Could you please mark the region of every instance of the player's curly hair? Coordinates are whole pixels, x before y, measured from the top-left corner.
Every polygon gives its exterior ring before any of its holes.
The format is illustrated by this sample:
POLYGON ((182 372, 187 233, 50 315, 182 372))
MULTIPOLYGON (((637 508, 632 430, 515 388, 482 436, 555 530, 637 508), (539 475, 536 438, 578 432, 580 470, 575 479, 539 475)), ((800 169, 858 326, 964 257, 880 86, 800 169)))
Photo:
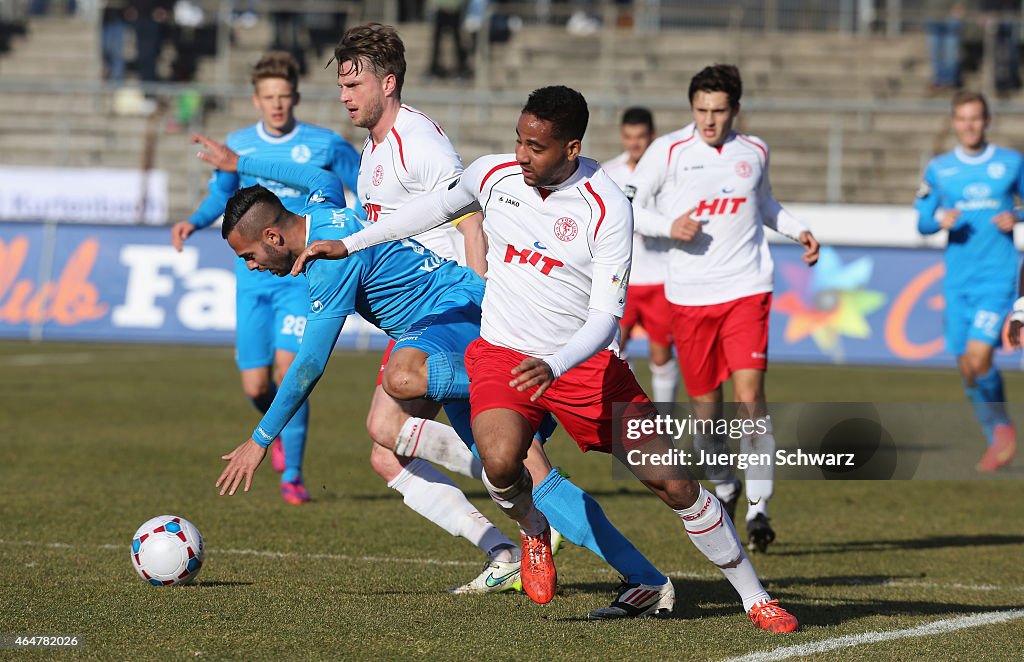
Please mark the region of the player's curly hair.
POLYGON ((405 49, 404 44, 394 27, 374 22, 365 24, 353 27, 346 32, 335 48, 333 61, 337 62, 339 70, 343 62, 351 61, 357 75, 364 66, 369 68, 379 80, 390 74, 396 77, 396 96, 400 97, 406 71, 405 49))
POLYGON ((230 198, 225 208, 222 226, 222 237, 226 239, 231 232, 237 228, 242 235, 249 238, 254 237, 262 227, 274 224, 281 215, 280 212, 284 210, 283 204, 275 194, 260 184, 238 189, 230 198), (253 219, 242 220, 252 208, 267 205, 274 212, 272 222, 260 225, 253 219))
POLYGON ((589 112, 585 98, 580 92, 565 86, 550 86, 537 89, 530 94, 522 112, 531 114, 542 120, 551 122, 553 126, 553 137, 564 142, 583 139, 589 120, 589 112))
POLYGON ((689 90, 689 99, 691 106, 697 92, 725 92, 729 99, 730 106, 734 109, 738 108, 742 93, 742 83, 739 70, 735 65, 723 64, 716 64, 704 68, 691 79, 689 90))
POLYGON ((262 80, 272 78, 279 78, 287 80, 292 86, 293 93, 297 93, 300 70, 300 66, 292 54, 282 51, 270 51, 263 56, 252 69, 251 80, 254 87, 262 80))

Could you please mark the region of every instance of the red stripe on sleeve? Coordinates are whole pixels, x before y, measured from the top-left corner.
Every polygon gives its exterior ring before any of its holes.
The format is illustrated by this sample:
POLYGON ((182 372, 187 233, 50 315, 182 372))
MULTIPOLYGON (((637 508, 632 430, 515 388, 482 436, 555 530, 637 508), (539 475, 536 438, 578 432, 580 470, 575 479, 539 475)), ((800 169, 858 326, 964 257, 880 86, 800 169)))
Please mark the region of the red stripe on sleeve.
POLYGON ((401 138, 393 126, 391 131, 395 138, 398 146, 401 163, 404 169, 408 172, 408 170, 404 160, 404 152, 401 138))
POLYGON ((694 139, 695 136, 690 136, 690 137, 680 141, 673 143, 670 147, 667 161, 666 166, 670 164, 673 152, 677 147, 686 143, 694 139))
POLYGON ((438 124, 427 115, 419 111, 415 110, 410 107, 403 104, 401 107, 406 110, 413 113, 421 116, 428 120, 434 127, 440 135, 444 136, 444 134, 439 124, 438 124))
POLYGON ((766 163, 767 161, 767 152, 765 148, 761 145, 751 140, 746 136, 742 134, 737 134, 739 138, 752 145, 761 151, 763 155, 766 163))
POLYGON ((593 196, 597 202, 600 212, 600 216, 594 232, 594 238, 596 239, 597 234, 606 214, 606 208, 602 198, 599 196, 593 188, 589 181, 585 183, 585 187, 593 196))
POLYGON ((485 186, 488 179, 497 171, 503 168, 515 166, 519 166, 517 161, 513 161, 500 164, 494 167, 486 174, 481 183, 479 191, 482 192, 485 186))

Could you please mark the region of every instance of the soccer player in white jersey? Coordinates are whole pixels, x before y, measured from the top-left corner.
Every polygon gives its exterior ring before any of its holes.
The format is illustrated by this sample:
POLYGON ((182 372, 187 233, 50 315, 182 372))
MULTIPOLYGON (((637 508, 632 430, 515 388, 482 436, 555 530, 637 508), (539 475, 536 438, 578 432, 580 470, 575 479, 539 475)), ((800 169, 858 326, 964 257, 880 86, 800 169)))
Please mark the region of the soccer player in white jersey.
MULTIPOLYGON (((545 413, 553 413, 582 450, 621 451, 613 442, 613 419, 612 402, 628 403, 644 417, 657 414, 625 362, 617 356, 618 321, 624 309, 631 259, 633 223, 630 202, 596 162, 579 155, 589 115, 584 97, 568 87, 556 86, 533 91, 517 123, 516 153, 481 157, 448 187, 413 200, 382 221, 340 241, 312 242, 296 264, 320 257, 340 258, 379 243, 399 239, 447 222, 475 200, 483 207, 488 245, 488 282, 482 308, 481 337, 467 349, 473 431, 484 466, 484 483, 495 502, 519 524, 523 542, 522 582, 525 592, 539 604, 553 599, 557 578, 548 540, 549 525, 531 495, 532 479, 522 460, 545 413)), ((680 517, 693 544, 724 573, 739 594, 750 619, 761 629, 784 633, 798 629, 798 620, 779 606, 764 589, 718 499, 704 490, 684 469, 670 472, 675 478, 657 477, 628 461, 627 466, 680 517)), ((607 610, 660 590, 658 586, 628 587, 607 610)), ((667 448, 666 442, 652 437, 645 448, 667 448)))
MULTIPOLYGON (((742 85, 738 69, 731 65, 708 66, 692 78, 688 93, 695 122, 655 141, 643 157, 625 189, 634 206, 637 231, 646 236, 671 238, 666 296, 672 305, 672 330, 685 386, 698 417, 719 419, 723 409, 723 383, 731 377, 734 397, 743 415, 758 422, 753 428, 767 432, 741 438, 742 453, 774 453, 776 445, 765 403, 764 375, 767 368, 768 325, 773 285, 773 264, 764 230, 766 226, 800 243, 806 249, 802 259, 810 266, 818 260, 819 246, 812 233, 773 198, 769 178, 769 150, 762 140, 733 131, 733 124, 740 109, 742 85)), ((767 504, 773 492, 773 468, 758 465, 746 469, 748 507, 746 522, 750 546, 763 552, 776 536, 767 518, 767 504)), ((734 511, 741 487, 730 475, 715 477, 717 495, 734 511)), ((698 447, 725 443, 720 439, 694 438, 698 447)))
MULTIPOLYGON (((664 293, 668 243, 665 239, 645 237, 634 232, 631 274, 625 311, 620 323, 624 348, 628 343, 633 328, 638 325, 643 328, 648 337, 653 399, 657 402, 674 402, 678 385, 679 367, 672 354, 670 326, 671 309, 664 293)), ((655 138, 655 127, 652 112, 645 107, 632 107, 623 112, 620 128, 620 137, 624 150, 620 155, 601 164, 604 170, 620 188, 624 188, 643 154, 655 138)))

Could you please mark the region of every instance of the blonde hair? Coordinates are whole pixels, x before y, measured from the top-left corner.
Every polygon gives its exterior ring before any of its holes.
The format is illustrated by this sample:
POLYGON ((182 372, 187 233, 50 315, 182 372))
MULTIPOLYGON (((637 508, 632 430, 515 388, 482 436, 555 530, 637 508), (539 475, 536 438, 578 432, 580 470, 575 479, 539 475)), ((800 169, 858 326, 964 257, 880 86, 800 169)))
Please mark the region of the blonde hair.
POLYGON ((271 51, 264 55, 252 69, 251 81, 254 87, 262 80, 272 78, 278 78, 286 80, 291 84, 293 92, 298 92, 299 64, 290 53, 282 51, 271 51))

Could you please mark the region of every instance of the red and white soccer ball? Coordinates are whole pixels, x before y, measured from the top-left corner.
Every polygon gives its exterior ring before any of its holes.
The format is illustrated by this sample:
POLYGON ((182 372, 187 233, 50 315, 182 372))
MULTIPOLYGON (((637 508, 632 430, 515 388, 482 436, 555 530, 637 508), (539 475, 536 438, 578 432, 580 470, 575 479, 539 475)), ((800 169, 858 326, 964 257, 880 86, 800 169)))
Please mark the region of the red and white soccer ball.
POLYGON ((194 525, 182 517, 171 515, 162 515, 148 520, 138 529, 133 537, 131 548, 131 558, 133 566, 141 578, 155 586, 186 584, 192 581, 200 571, 204 557, 204 546, 202 536, 194 525))

